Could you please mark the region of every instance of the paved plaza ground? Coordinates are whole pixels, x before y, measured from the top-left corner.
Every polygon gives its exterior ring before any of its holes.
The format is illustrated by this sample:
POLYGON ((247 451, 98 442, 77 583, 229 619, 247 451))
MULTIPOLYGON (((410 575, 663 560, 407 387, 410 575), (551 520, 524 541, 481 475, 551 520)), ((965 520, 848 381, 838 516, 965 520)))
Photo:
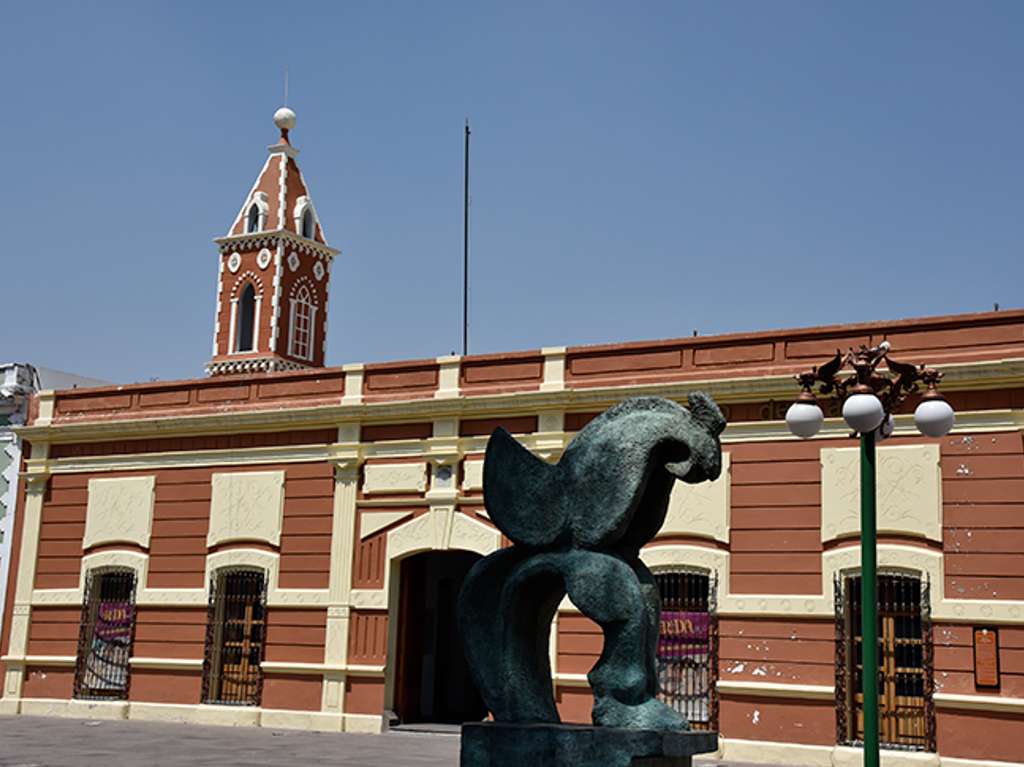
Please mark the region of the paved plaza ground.
POLYGON ((378 735, 334 734, 246 727, 222 727, 161 723, 18 716, 0 716, 0 766, 5 767, 248 767, 329 767, 334 764, 349 767, 455 767, 458 762, 459 739, 457 735, 405 733, 378 735))
POLYGON ((12 716, 0 716, 0 767, 254 767, 436 767, 458 767, 459 736, 452 734, 433 734, 394 732, 380 735, 333 734, 243 727, 236 728, 142 722, 12 716))

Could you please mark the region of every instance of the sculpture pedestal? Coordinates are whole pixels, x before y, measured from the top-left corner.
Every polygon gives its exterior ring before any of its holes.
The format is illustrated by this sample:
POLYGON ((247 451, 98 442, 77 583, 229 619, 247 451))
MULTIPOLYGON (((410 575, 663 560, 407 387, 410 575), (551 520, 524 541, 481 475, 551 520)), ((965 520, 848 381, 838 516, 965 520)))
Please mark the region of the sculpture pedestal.
POLYGON ((561 724, 514 724, 484 722, 464 724, 462 728, 460 767, 691 767, 693 755, 717 751, 718 733, 693 731, 671 732, 561 724))

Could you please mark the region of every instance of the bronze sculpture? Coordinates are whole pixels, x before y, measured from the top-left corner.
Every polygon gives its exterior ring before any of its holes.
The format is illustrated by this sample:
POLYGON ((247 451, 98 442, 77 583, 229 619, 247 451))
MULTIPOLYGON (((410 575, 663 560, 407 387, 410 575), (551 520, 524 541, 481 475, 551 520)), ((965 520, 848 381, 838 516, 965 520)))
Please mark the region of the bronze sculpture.
MULTIPOLYGON (((689 409, 660 397, 633 398, 613 407, 583 427, 554 466, 536 457, 499 427, 488 442, 484 471, 485 504, 493 521, 515 544, 478 561, 467 577, 460 595, 459 621, 469 665, 484 700, 498 725, 556 724, 560 721, 553 697, 548 649, 548 628, 559 603, 566 594, 583 613, 601 626, 605 638, 603 654, 588 676, 595 698, 592 717, 595 728, 626 728, 654 733, 681 733, 689 729, 683 717, 657 699, 656 650, 660 602, 652 573, 639 559, 639 549, 656 535, 664 520, 673 483, 678 480, 693 483, 716 479, 721 471, 720 435, 726 422, 712 399, 701 392, 689 396, 689 409)), ((464 729, 463 765, 468 764, 464 729)), ((618 757, 600 756, 610 765, 618 757)))

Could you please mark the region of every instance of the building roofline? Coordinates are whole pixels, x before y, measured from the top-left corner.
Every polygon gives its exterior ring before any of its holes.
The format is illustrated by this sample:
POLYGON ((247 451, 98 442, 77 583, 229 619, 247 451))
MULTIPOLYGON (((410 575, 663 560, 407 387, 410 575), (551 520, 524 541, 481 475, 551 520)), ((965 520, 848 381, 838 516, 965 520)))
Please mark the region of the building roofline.
MULTIPOLYGON (((596 353, 666 346, 712 347, 728 345, 732 343, 770 339, 803 340, 833 336, 843 339, 878 330, 889 332, 974 327, 1024 320, 1024 308, 986 312, 942 315, 894 320, 779 329, 751 332, 738 332, 714 335, 644 340, 627 342, 568 346, 564 348, 567 355, 582 352, 596 353)), ((297 371, 205 377, 56 390, 56 396, 81 394, 87 392, 91 394, 154 390, 184 385, 222 385, 231 381, 286 381, 290 379, 344 375, 345 370, 357 366, 369 371, 388 369, 437 366, 437 357, 428 357, 361 363, 351 363, 297 371)), ((465 363, 512 360, 543 356, 545 349, 530 349, 452 357, 465 363)), ((893 349, 894 356, 899 358, 899 347, 893 349)), ((233 240, 239 237, 218 240, 233 240)))
MULTIPOLYGON (((735 341, 741 341, 785 338, 789 340, 833 336, 846 337, 860 335, 867 331, 884 330, 890 332, 924 329, 937 330, 952 327, 961 327, 966 324, 980 326, 992 324, 1000 324, 1017 319, 1024 319, 1024 309, 1010 309, 995 311, 916 317, 888 320, 880 320, 813 326, 805 326, 752 331, 740 331, 709 335, 686 336, 673 338, 566 346, 567 352, 615 350, 666 345, 718 346, 735 341)), ((898 357, 898 349, 894 349, 894 354, 898 357)))

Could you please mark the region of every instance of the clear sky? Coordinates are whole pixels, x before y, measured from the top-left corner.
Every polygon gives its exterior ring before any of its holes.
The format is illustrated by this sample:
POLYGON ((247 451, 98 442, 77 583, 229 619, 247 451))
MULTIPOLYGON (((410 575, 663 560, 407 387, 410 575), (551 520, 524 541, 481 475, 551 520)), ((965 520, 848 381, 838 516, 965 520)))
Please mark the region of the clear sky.
POLYGON ((435 357, 461 345, 462 130, 467 115, 473 127, 471 353, 869 320, 1021 306, 1024 193, 1024 2, 622 2, 225 2, 31 3, 0 0, 3 116, 0 120, 0 209, 4 223, 0 360, 29 362, 120 382, 199 376, 211 353, 217 254, 211 239, 226 233, 277 134, 270 118, 282 101, 282 69, 290 68, 290 105, 299 115, 293 139, 330 243, 343 251, 332 275, 328 363, 435 357))

